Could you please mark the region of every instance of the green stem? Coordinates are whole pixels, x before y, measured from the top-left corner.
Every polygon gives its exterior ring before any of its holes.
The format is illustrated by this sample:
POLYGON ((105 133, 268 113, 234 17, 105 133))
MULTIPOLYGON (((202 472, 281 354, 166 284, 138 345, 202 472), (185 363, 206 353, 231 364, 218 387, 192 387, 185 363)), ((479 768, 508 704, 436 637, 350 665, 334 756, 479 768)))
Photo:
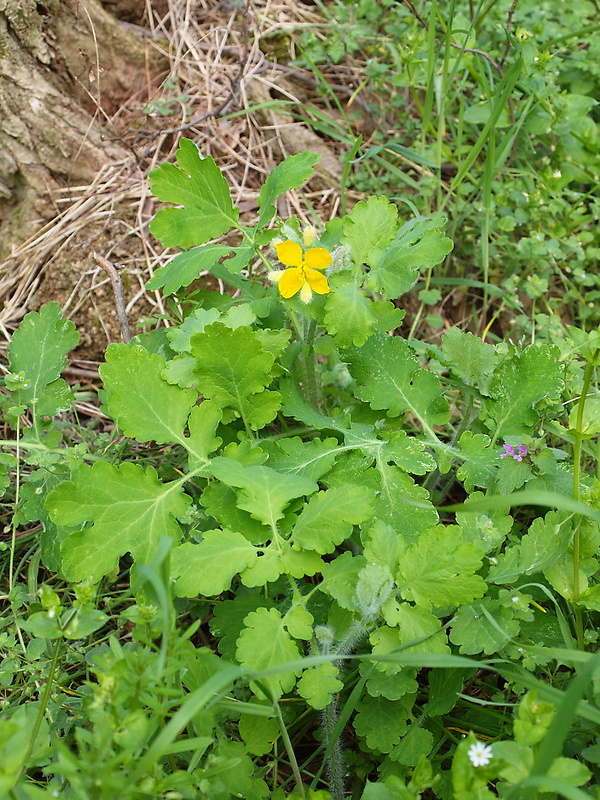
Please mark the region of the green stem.
MULTIPOLYGON (((342 751, 339 734, 335 735, 339 717, 339 710, 338 695, 333 695, 331 701, 325 708, 323 712, 321 729, 326 750, 326 769, 329 781, 329 788, 334 800, 344 800, 345 794, 345 786, 342 751)), ((367 628, 362 620, 357 620, 350 628, 348 632, 336 649, 339 654, 344 655, 352 652, 361 638, 366 634, 367 628)), ((339 670, 343 663, 341 659, 337 659, 331 663, 339 670)), ((323 654, 329 654, 329 647, 323 649, 323 654)))
POLYGON ((305 351, 303 357, 306 380, 306 392, 307 398, 312 405, 320 411, 321 409, 321 400, 317 378, 316 359, 316 355, 314 349, 314 343, 316 332, 316 320, 310 320, 304 341, 304 345, 305 351))
POLYGON ((61 638, 57 638, 51 663, 40 707, 35 722, 28 746, 22 765, 21 769, 17 775, 14 786, 19 779, 26 762, 32 754, 35 744, 48 704, 56 671, 62 642, 61 638))
POLYGON ((342 749, 339 736, 332 742, 339 716, 339 705, 337 695, 333 695, 331 702, 325 708, 323 712, 323 723, 322 728, 324 736, 324 743, 329 753, 326 766, 329 783, 329 789, 334 800, 344 800, 345 794, 345 785, 342 754, 342 749))
MULTIPOLYGON (((470 427, 473 421, 472 416, 474 401, 474 394, 468 394, 461 422, 455 431, 449 444, 451 448, 457 443, 465 430, 470 427)), ((439 468, 435 468, 427 477, 423 483, 423 487, 431 492, 435 489, 440 478, 440 473, 439 468)), ((449 488, 456 480, 453 474, 445 483, 439 499, 442 500, 449 488)))
MULTIPOLYGON (((575 500, 580 501, 580 485, 582 450, 582 433, 585 402, 589 389, 597 356, 600 351, 596 350, 586 365, 581 394, 578 407, 575 429, 575 438, 573 455, 574 459, 573 484, 573 496, 575 500)), ((580 582, 579 578, 581 557, 581 539, 579 525, 576 526, 573 539, 573 601, 575 613, 575 620, 576 636, 579 649, 584 650, 585 648, 582 613, 579 603, 580 597, 580 582)))
POLYGON ((305 797, 304 786, 295 754, 289 734, 278 703, 277 698, 273 692, 272 694, 273 706, 280 730, 281 735, 290 763, 299 794, 303 800, 305 797))
POLYGON ((16 479, 15 496, 14 513, 12 517, 11 543, 9 561, 9 596, 11 595, 14 585, 14 561, 16 546, 16 530, 17 526, 16 521, 20 497, 20 416, 16 424, 16 458, 15 481, 16 479))
MULTIPOLYGON (((410 330, 407 337, 407 341, 410 341, 414 336, 421 319, 425 305, 424 301, 421 301, 412 323, 410 330)), ((424 289, 425 291, 429 289, 431 278, 432 278, 433 268, 430 267, 427 272, 426 277, 424 289)))

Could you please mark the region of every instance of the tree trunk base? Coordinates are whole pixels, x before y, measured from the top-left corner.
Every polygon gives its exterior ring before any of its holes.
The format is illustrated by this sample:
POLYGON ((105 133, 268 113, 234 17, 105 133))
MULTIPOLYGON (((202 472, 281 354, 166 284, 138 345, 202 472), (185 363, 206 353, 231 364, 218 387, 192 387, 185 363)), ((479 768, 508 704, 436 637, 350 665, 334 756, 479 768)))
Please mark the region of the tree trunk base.
MULTIPOLYGON (((108 212, 138 183, 136 157, 120 137, 112 118, 138 91, 140 104, 146 102, 152 79, 166 65, 135 26, 124 25, 96 0, 0 0, 0 260, 6 260, 0 271, 0 326, 13 327, 26 311, 62 294, 63 303, 91 266, 91 250, 107 253, 123 230, 108 212), (85 234, 78 232, 78 216, 86 222, 85 234), (68 246, 68 259, 60 256, 68 246), (44 228, 44 220, 53 221, 44 228)), ((109 308, 100 318, 99 349, 114 333, 109 308)), ((134 4, 121 0, 105 1, 124 17, 132 14, 134 4)), ((102 298, 102 285, 95 291, 94 303, 102 298)), ((137 2, 138 13, 145 4, 137 2)))

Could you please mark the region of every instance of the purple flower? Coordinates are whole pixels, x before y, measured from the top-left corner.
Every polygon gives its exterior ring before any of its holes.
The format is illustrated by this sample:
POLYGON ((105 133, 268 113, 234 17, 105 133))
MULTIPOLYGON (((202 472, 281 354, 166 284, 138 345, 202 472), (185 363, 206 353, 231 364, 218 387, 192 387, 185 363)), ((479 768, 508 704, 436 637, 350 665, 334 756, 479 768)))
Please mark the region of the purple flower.
POLYGON ((509 445, 504 444, 503 447, 505 451, 500 457, 503 458, 510 457, 519 462, 522 462, 524 458, 528 455, 528 448, 524 445, 520 445, 516 447, 509 445))

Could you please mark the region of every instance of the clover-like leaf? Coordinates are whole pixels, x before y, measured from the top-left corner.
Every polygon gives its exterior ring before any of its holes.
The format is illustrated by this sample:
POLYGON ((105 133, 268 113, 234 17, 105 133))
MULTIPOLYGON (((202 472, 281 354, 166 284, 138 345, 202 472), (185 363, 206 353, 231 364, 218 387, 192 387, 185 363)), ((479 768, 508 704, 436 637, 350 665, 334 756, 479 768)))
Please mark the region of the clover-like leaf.
POLYGON ((118 424, 125 435, 141 442, 152 441, 159 443, 184 441, 183 433, 190 412, 198 397, 194 389, 182 389, 166 382, 162 376, 166 361, 159 355, 151 353, 139 345, 111 344, 106 351, 106 360, 99 370, 106 389, 105 405, 110 415, 118 424))
POLYGON ((364 695, 358 703, 358 713, 354 719, 353 724, 355 731, 360 737, 365 739, 369 749, 389 753, 407 731, 407 724, 414 700, 413 696, 405 695, 399 699, 394 701, 381 696, 375 697, 364 695))
POLYGON ((419 419, 425 427, 442 424, 448 421, 449 417, 447 401, 442 397, 442 388, 438 378, 431 372, 420 367, 409 344, 400 337, 390 337, 377 334, 372 336, 360 349, 351 348, 345 352, 345 357, 349 363, 350 372, 357 381, 356 397, 369 403, 374 410, 387 410, 390 416, 398 416, 408 410, 419 419))
POLYGON ((320 492, 312 497, 299 516, 292 533, 292 542, 300 547, 323 554, 332 552, 335 548, 351 535, 353 525, 362 523, 371 518, 374 493, 367 487, 348 484, 341 487, 330 489, 324 492, 320 492))
POLYGON ((469 603, 485 593, 486 585, 482 578, 474 573, 480 568, 483 554, 481 549, 472 543, 464 541, 461 529, 457 526, 437 526, 422 534, 417 541, 406 550, 402 557, 396 578, 402 597, 424 607, 439 607, 447 605, 457 606, 469 603))
POLYGON ((280 196, 291 189, 300 187, 311 177, 314 171, 313 167, 320 158, 320 155, 308 151, 298 153, 287 158, 276 166, 269 174, 262 187, 258 198, 259 212, 258 226, 261 227, 268 223, 276 211, 275 202, 280 196))
POLYGON ((47 498, 46 506, 53 522, 62 526, 91 523, 86 527, 69 535, 62 544, 62 561, 64 574, 71 582, 89 578, 96 583, 117 565, 119 557, 129 552, 135 560, 145 562, 151 560, 161 536, 167 535, 178 541, 182 533, 177 521, 186 515, 191 500, 182 490, 178 483, 161 483, 154 468, 125 462, 118 467, 99 460, 91 466, 82 465, 73 472, 72 481, 63 482, 47 498))
MULTIPOLYGON (((285 621, 277 609, 258 608, 255 612, 249 613, 244 621, 244 628, 237 642, 237 659, 242 666, 256 672, 300 659, 300 651, 285 626, 285 621)), ((279 696, 293 687, 300 669, 293 671, 283 672, 265 679, 279 696)))
POLYGON ((8 387, 17 394, 19 403, 31 407, 35 416, 46 415, 51 416, 62 410, 69 408, 72 394, 67 384, 59 377, 67 362, 65 355, 79 343, 79 336, 73 323, 62 318, 60 306, 53 302, 42 306, 39 312, 31 312, 25 315, 19 327, 14 333, 8 349, 8 356, 13 383, 8 387))
POLYGON ((171 556, 173 577, 177 578, 175 586, 175 592, 178 597, 213 596, 229 589, 234 576, 256 562, 257 551, 242 534, 227 530, 212 530, 204 533, 202 540, 199 544, 186 543, 174 549, 171 556))
POLYGON ((184 248, 202 244, 227 232, 237 223, 239 212, 233 205, 227 181, 211 157, 202 158, 195 143, 182 137, 176 155, 178 166, 166 162, 150 172, 151 190, 159 200, 176 204, 184 208, 164 208, 159 210, 150 226, 151 233, 167 247, 178 246, 184 248))
POLYGON ((344 685, 338 678, 338 670, 332 663, 328 662, 308 669, 302 675, 297 685, 297 691, 308 703, 311 707, 320 710, 326 707, 331 701, 333 695, 343 689, 344 685))

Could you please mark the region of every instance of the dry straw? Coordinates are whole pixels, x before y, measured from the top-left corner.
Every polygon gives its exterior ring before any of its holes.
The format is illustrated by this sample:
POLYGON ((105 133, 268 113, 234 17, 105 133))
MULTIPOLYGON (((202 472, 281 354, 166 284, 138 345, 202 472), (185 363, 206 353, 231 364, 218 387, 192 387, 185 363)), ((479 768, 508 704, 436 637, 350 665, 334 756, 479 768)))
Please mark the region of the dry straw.
MULTIPOLYGON (((315 6, 292 0, 256 0, 246 3, 235 0, 168 0, 166 13, 158 14, 159 3, 146 0, 145 14, 139 25, 121 22, 140 37, 140 45, 159 57, 164 67, 162 74, 146 74, 144 87, 132 87, 132 94, 111 117, 99 108, 94 124, 103 126, 106 138, 119 143, 126 154, 119 162, 108 161, 89 185, 56 189, 50 197, 56 213, 26 241, 17 246, 0 267, 0 329, 7 339, 25 313, 50 299, 58 299, 67 314, 82 328, 94 317, 102 340, 96 343, 100 352, 119 332, 109 277, 92 255, 94 251, 121 269, 125 286, 125 311, 131 322, 147 314, 166 314, 160 295, 145 291, 145 283, 174 253, 162 249, 148 232, 148 224, 156 209, 149 191, 148 174, 154 167, 173 156, 181 134, 193 139, 203 154, 212 156, 223 170, 246 222, 252 222, 259 187, 270 170, 285 156, 307 149, 321 152, 322 173, 304 191, 292 192, 281 201, 281 215, 296 214, 308 223, 310 207, 325 221, 338 211, 341 168, 334 142, 325 141, 293 113, 305 115, 310 105, 323 105, 322 95, 316 91, 318 82, 310 72, 290 66, 300 32, 309 30, 317 37, 325 37, 326 27, 315 6), (56 296, 51 278, 69 269, 68 289, 56 296), (156 113, 168 99, 169 116, 156 113)), ((337 86, 341 97, 353 94, 351 87, 337 86)))

